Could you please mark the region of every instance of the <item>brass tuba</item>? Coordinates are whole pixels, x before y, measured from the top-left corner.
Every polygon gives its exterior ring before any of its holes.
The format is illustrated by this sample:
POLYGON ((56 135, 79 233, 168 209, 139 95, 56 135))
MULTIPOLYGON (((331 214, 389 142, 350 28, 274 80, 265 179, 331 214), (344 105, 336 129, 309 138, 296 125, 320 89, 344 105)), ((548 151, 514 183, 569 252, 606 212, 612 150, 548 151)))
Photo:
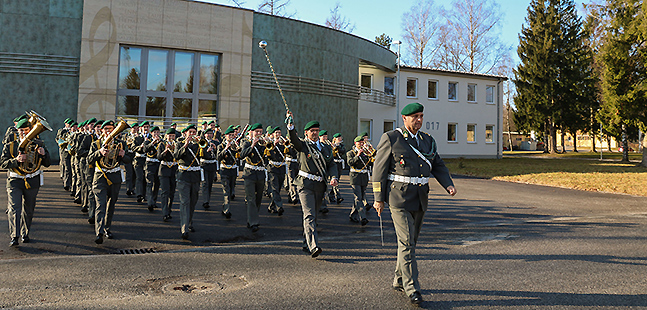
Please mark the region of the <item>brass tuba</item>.
POLYGON ((108 170, 113 169, 119 166, 119 161, 118 157, 119 153, 123 148, 123 145, 120 143, 115 144, 114 141, 116 137, 123 131, 130 127, 123 119, 122 119, 107 137, 103 144, 103 148, 107 149, 108 153, 103 157, 99 160, 98 164, 103 168, 108 170))
POLYGON ((20 142, 18 148, 20 153, 28 155, 26 159, 18 168, 22 173, 27 174, 31 174, 35 172, 40 169, 41 165, 41 158, 39 158, 37 151, 40 146, 32 141, 34 140, 38 135, 47 130, 52 131, 52 129, 47 123, 44 119, 34 119, 32 124, 32 128, 26 136, 20 142))

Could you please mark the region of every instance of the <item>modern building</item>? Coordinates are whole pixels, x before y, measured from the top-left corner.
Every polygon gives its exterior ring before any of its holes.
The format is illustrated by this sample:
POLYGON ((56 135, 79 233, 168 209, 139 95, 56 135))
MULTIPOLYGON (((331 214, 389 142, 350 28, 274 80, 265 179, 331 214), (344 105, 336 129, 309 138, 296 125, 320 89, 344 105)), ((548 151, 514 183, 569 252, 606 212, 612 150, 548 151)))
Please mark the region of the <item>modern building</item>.
MULTIPOLYGON (((259 122, 266 126, 282 126, 285 118, 285 106, 270 69, 269 60, 274 68, 287 105, 294 114, 297 129, 314 119, 319 120, 324 130, 343 133, 348 144, 361 130, 368 129, 372 138, 397 125, 397 70, 395 53, 366 39, 318 25, 233 7, 186 0, 7 0, 0 3, 0 111, 6 117, 0 118, 0 126, 9 127, 14 117, 32 109, 45 116, 53 127, 61 127, 64 119, 69 117, 82 120, 94 117, 102 119, 150 120, 159 125, 197 123, 206 120, 217 120, 221 126, 259 122), (263 40, 267 42, 267 53, 257 45, 263 40)), ((500 113, 498 77, 409 68, 402 68, 399 105, 418 100, 427 107, 426 128, 435 136, 442 154, 454 156, 497 156, 501 134, 497 118, 500 113), (437 81, 438 99, 428 97, 425 86, 432 77, 437 81), (448 83, 456 83, 456 100, 444 98, 442 90, 448 83), (409 97, 407 86, 410 78, 417 79, 415 95, 409 97), (476 103, 468 100, 467 91, 474 91, 476 103), (456 141, 445 141, 453 132, 456 141)), ((53 133, 44 133, 43 137, 51 150, 56 148, 53 133)))

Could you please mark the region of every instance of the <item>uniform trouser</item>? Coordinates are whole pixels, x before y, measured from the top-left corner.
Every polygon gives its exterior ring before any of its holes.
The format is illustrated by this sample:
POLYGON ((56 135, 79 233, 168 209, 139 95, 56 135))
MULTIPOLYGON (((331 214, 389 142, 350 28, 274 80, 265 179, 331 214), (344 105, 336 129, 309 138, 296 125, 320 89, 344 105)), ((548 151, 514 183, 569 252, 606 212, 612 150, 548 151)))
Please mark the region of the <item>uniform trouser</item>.
POLYGON ((222 173, 220 177, 221 179, 221 183, 223 187, 223 197, 224 202, 222 208, 222 212, 226 213, 230 212, 230 202, 231 192, 232 190, 235 186, 236 181, 236 177, 223 174, 222 173))
POLYGON ((280 194, 281 189, 285 179, 286 173, 269 173, 268 178, 269 176, 268 182, 269 186, 270 200, 270 204, 268 208, 269 210, 276 211, 283 208, 282 201, 280 194))
POLYGON ((250 227, 255 225, 259 225, 259 212, 261 204, 265 179, 254 180, 248 179, 244 179, 245 197, 247 209, 247 222, 250 227))
POLYGON ((146 197, 146 188, 145 169, 146 163, 144 158, 139 157, 135 159, 133 166, 135 173, 136 178, 135 183, 135 194, 138 196, 146 197))
POLYGON ((73 160, 74 162, 74 167, 73 171, 74 175, 75 190, 74 192, 75 194, 74 199, 77 200, 81 200, 82 186, 83 182, 82 178, 82 174, 80 160, 79 158, 75 156, 73 160))
POLYGON ((59 148, 59 166, 60 178, 63 179, 64 171, 64 159, 63 155, 64 151, 63 149, 59 148))
POLYGON ((340 189, 339 191, 339 186, 334 186, 333 188, 332 186, 328 196, 330 200, 336 201, 340 199, 338 198, 341 198, 340 189))
MULTIPOLYGON (((31 185, 30 189, 26 189, 25 183, 24 179, 11 178, 7 180, 7 196, 8 200, 6 213, 8 217, 9 231, 11 239, 18 237, 18 231, 20 231, 22 237, 28 236, 30 230, 36 202, 36 197, 40 187, 31 185)), ((39 176, 34 177, 38 178, 39 176)))
POLYGON ((177 180, 177 186, 180 202, 180 211, 181 233, 189 233, 189 227, 193 226, 192 220, 196 204, 198 200, 200 182, 189 182, 181 180, 177 180))
POLYGON ((201 183, 201 190, 202 199, 203 203, 209 203, 211 199, 212 189, 214 181, 216 181, 216 173, 215 164, 213 168, 204 168, 203 167, 205 180, 201 183))
POLYGON ((95 218, 96 203, 96 199, 94 197, 93 188, 93 184, 94 174, 92 170, 87 170, 87 163, 85 163, 83 168, 85 173, 84 176, 85 192, 85 197, 83 200, 83 207, 87 207, 88 213, 89 218, 95 218))
POLYGON ((154 206, 157 200, 160 186, 160 180, 158 174, 159 168, 159 164, 147 164, 145 172, 146 184, 146 194, 147 202, 148 206, 154 206))
POLYGON ((288 188, 289 197, 294 201, 298 200, 298 195, 297 186, 293 185, 293 182, 298 174, 298 166, 296 169, 292 168, 291 167, 288 171, 288 175, 289 190, 288 188))
POLYGON ((162 212, 164 216, 170 215, 172 210, 172 206, 174 199, 177 183, 175 174, 169 176, 159 176, 160 184, 160 198, 162 206, 162 212))
MULTIPOLYGON (((95 217, 95 235, 104 234, 110 230, 116 202, 118 197, 121 186, 121 182, 114 182, 110 185, 108 185, 106 178, 102 173, 96 173, 93 183, 93 192, 96 200, 95 217)), ((106 174, 108 177, 113 174, 117 174, 121 172, 114 172, 106 174)))
POLYGON ((303 216, 304 237, 305 239, 304 245, 311 251, 318 246, 318 240, 316 228, 317 224, 317 215, 321 207, 325 190, 325 184, 320 183, 315 185, 315 190, 303 188, 304 187, 297 187, 302 208, 303 216))
POLYGON ((135 183, 136 179, 133 164, 131 163, 129 164, 124 164, 126 181, 126 190, 134 192, 135 188, 135 183))
POLYGON ((403 209, 395 208, 390 208, 392 218, 395 228, 398 243, 397 258, 395 273, 393 284, 395 286, 402 285, 407 295, 410 296, 413 292, 420 291, 420 286, 418 280, 418 273, 417 264, 415 256, 415 250, 418 237, 423 223, 425 211, 407 211, 403 209))
POLYGON ((64 155, 64 157, 62 157, 63 173, 63 181, 64 187, 72 189, 72 178, 71 161, 71 157, 68 153, 68 155, 64 155))
POLYGON ((365 199, 367 186, 363 185, 350 185, 353 191, 354 199, 354 203, 350 213, 350 218, 355 220, 360 221, 366 217, 366 210, 364 206, 364 201, 365 199))

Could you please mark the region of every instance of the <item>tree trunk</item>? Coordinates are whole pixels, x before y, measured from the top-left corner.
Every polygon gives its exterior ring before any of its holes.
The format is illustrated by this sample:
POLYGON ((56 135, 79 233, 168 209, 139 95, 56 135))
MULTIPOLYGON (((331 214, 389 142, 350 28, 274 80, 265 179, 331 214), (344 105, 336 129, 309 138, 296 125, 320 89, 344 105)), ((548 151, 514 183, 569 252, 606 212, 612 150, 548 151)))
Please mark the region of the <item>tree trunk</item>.
POLYGON ((557 135, 555 125, 552 121, 550 121, 549 126, 549 145, 548 149, 550 154, 554 154, 556 153, 557 145, 557 135))
POLYGON ((578 152, 577 147, 577 132, 573 134, 573 152, 577 153, 578 152))
POLYGON ((622 162, 629 162, 628 151, 628 141, 627 136, 626 127, 623 123, 622 128, 622 143, 623 147, 622 162))
POLYGON ((561 134, 561 147, 562 145, 561 153, 566 153, 565 144, 565 133, 562 129, 561 134))
POLYGON ((640 164, 640 166, 647 167, 647 147, 645 147, 647 142, 647 135, 645 136, 643 136, 643 138, 641 142, 642 148, 642 160, 640 164))
POLYGON ((591 139, 591 152, 596 152, 596 147, 595 143, 596 143, 595 135, 591 132, 590 134, 589 132, 589 135, 591 139))
POLYGON ((608 134, 606 137, 607 138, 608 150, 610 152, 612 152, 611 143, 611 138, 608 134))

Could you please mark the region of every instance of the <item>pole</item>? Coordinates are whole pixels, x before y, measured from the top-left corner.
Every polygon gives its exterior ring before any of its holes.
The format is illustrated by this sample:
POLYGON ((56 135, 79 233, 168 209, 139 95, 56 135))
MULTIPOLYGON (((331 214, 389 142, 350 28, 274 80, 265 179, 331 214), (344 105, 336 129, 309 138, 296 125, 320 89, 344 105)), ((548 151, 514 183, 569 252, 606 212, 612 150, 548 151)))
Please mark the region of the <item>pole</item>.
POLYGON ((603 148, 602 144, 603 132, 602 121, 600 124, 600 161, 604 160, 603 159, 603 148))

